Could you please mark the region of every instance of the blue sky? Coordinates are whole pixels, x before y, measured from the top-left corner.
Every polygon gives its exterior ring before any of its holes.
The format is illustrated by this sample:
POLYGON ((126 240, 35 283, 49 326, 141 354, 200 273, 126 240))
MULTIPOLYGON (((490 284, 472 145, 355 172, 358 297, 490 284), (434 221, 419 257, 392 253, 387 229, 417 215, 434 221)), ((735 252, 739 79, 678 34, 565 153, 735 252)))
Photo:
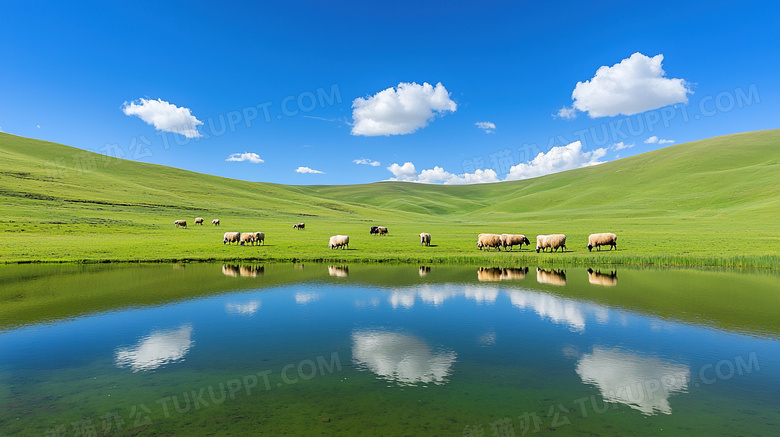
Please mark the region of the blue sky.
POLYGON ((732 133, 777 128, 780 109, 780 3, 774 1, 638 2, 501 2, 270 2, 32 2, 0 1, 0 130, 121 157, 239 179, 287 184, 352 184, 394 179, 435 183, 468 183, 521 179, 612 160, 679 143, 732 133))

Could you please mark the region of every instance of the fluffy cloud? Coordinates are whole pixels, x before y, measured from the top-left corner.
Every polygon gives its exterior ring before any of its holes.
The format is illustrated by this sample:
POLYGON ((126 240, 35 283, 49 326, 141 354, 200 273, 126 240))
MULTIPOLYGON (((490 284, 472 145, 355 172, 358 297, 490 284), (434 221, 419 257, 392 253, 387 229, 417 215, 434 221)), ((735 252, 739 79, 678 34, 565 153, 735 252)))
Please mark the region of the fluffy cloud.
POLYGON ((398 181, 415 182, 432 184, 441 183, 449 185, 500 182, 496 173, 493 169, 479 169, 472 173, 466 173, 459 175, 448 172, 441 167, 436 166, 432 169, 425 169, 418 173, 413 163, 407 162, 402 165, 395 163, 386 168, 395 176, 389 180, 398 181))
MULTIPOLYGON (((578 82, 572 94, 573 108, 586 113, 592 118, 622 114, 631 115, 672 104, 688 102, 687 94, 692 93, 684 79, 676 78, 666 78, 662 67, 663 55, 659 54, 651 58, 640 53, 635 53, 628 58, 610 67, 606 66, 600 67, 593 78, 584 82, 578 82)), ((564 106, 558 115, 568 119, 569 112, 564 106)))
POLYGON ((671 144, 675 142, 675 140, 664 139, 660 139, 656 136, 651 136, 651 137, 644 141, 644 143, 649 144, 671 144))
POLYGON ((303 173, 320 174, 324 174, 324 172, 307 167, 298 167, 296 170, 297 173, 303 173))
POLYGON ((582 152, 582 145, 580 141, 577 141, 564 146, 553 147, 548 153, 539 153, 532 161, 512 166, 505 180, 517 180, 531 178, 573 169, 595 165, 603 163, 598 159, 606 155, 607 149, 601 148, 588 152, 582 152))
POLYGON ((478 122, 474 124, 479 128, 483 130, 488 134, 493 133, 496 128, 495 124, 491 122, 478 122))
POLYGON ((152 125, 158 130, 180 134, 188 138, 203 137, 197 130, 197 126, 204 123, 192 115, 190 109, 182 107, 178 107, 161 99, 155 100, 149 100, 141 98, 138 102, 124 103, 122 110, 126 115, 133 116, 137 116, 148 124, 152 125))
POLYGON ((380 161, 373 161, 369 159, 365 158, 360 158, 362 159, 356 159, 352 161, 356 164, 373 166, 375 167, 380 165, 380 161))
POLYGON ((568 108, 565 106, 558 111, 557 116, 557 117, 567 119, 572 119, 576 118, 576 109, 574 108, 568 108))
POLYGON ((459 175, 453 174, 446 171, 441 167, 435 166, 434 169, 430 169, 421 171, 419 177, 419 182, 426 183, 435 183, 442 182, 446 185, 485 183, 500 182, 496 173, 493 169, 478 169, 473 173, 466 173, 459 175))
POLYGON ((400 83, 396 89, 392 87, 365 98, 356 98, 353 102, 353 123, 351 133, 355 135, 365 136, 398 135, 411 133, 426 126, 437 114, 456 111, 457 107, 456 103, 450 99, 449 94, 442 84, 438 83, 435 87, 427 83, 420 85, 413 83, 400 83))
MULTIPOLYGON (((607 154, 608 148, 601 148, 587 152, 583 151, 581 142, 577 141, 564 146, 553 147, 548 153, 540 153, 530 162, 512 166, 503 181, 510 181, 537 177, 568 170, 591 166, 603 163, 600 159, 607 154)), ((418 171, 412 162, 406 162, 402 165, 394 163, 386 169, 394 175, 389 181, 397 181, 452 185, 501 182, 498 175, 494 169, 477 169, 474 173, 454 174, 439 166, 429 169, 418 171)), ((627 145, 621 142, 609 147, 613 150, 619 150, 625 148, 633 147, 633 144, 627 145)))
POLYGON ((225 161, 234 162, 248 161, 255 164, 263 163, 265 161, 260 158, 258 154, 249 152, 242 153, 238 153, 230 155, 225 161))
POLYGON ((407 181, 412 182, 417 180, 418 174, 412 162, 407 162, 402 165, 395 163, 386 168, 395 176, 390 180, 407 181))
POLYGON ((609 147, 611 148, 610 149, 614 151, 618 151, 620 150, 634 147, 635 144, 626 144, 623 142, 618 142, 609 147))

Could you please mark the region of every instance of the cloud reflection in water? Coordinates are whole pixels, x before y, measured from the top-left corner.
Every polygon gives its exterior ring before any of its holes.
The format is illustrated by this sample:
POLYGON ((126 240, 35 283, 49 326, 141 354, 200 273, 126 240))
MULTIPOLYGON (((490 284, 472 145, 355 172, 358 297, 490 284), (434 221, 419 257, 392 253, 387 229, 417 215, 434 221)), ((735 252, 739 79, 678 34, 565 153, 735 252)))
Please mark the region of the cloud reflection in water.
POLYGON ((245 316, 251 316, 255 314, 259 309, 261 305, 261 301, 253 300, 246 303, 225 303, 225 311, 229 314, 233 314, 245 316))
POLYGON ((668 400, 670 394, 678 392, 687 393, 690 370, 688 366, 670 361, 652 357, 644 357, 628 352, 612 349, 594 348, 592 353, 582 355, 577 364, 576 371, 584 383, 595 385, 606 402, 622 403, 647 415, 652 415, 658 412, 671 415, 672 409, 668 400))
POLYGON ((193 329, 191 325, 185 324, 176 329, 156 331, 140 339, 135 346, 118 348, 115 355, 115 364, 119 367, 130 367, 133 372, 154 370, 165 365, 183 360, 185 355, 189 352, 194 343, 191 338, 193 329))
POLYGON ((352 349, 353 361, 361 370, 369 370, 381 378, 400 385, 433 384, 441 385, 447 382, 447 377, 451 372, 451 367, 455 363, 457 355, 451 351, 443 351, 433 352, 429 346, 422 340, 412 335, 374 330, 367 331, 355 331, 352 335, 352 349))

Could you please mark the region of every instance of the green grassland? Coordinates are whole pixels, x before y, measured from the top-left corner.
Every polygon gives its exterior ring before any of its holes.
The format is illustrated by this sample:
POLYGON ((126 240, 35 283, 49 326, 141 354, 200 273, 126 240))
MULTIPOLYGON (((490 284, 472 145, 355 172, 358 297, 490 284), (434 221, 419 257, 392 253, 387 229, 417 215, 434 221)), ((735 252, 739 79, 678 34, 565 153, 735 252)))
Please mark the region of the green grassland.
POLYGON ((290 186, 234 180, 145 163, 113 159, 57 144, 0 133, 0 260, 5 263, 34 262, 177 261, 195 260, 360 261, 502 264, 506 265, 591 264, 598 263, 730 266, 780 268, 780 129, 731 135, 682 144, 595 166, 522 181, 462 186, 446 186, 391 182, 342 186, 290 186), (540 254, 527 250, 479 252, 475 241, 479 232, 524 233, 533 241, 537 234, 566 233, 568 250, 564 253, 540 254), (266 246, 242 247, 222 245, 222 234, 227 231, 265 231, 266 246), (618 233, 618 251, 587 252, 587 235, 594 232, 618 233), (329 235, 350 234, 350 250, 331 250, 326 247, 329 235), (391 234, 382 237, 368 235, 370 225, 388 225, 391 234), (418 233, 432 233, 432 247, 420 247, 418 233), (173 220, 187 219, 189 229, 176 229, 173 220), (306 222, 306 231, 292 230, 293 223, 306 222), (205 217, 207 225, 194 226, 194 217, 205 217), (221 219, 221 227, 208 225, 213 217, 221 219))

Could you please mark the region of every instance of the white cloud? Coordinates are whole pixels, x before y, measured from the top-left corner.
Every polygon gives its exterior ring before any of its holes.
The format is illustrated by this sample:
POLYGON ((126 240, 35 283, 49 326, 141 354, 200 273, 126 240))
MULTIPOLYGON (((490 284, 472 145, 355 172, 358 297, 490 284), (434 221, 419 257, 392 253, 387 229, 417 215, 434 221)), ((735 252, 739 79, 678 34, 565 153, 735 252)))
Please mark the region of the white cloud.
POLYGON ((626 144, 623 142, 618 142, 609 147, 611 148, 610 149, 614 151, 618 151, 620 150, 634 147, 635 143, 630 144, 626 144))
POLYGON ((399 83, 397 89, 391 87, 376 94, 365 98, 356 98, 353 102, 353 122, 351 134, 363 136, 400 135, 411 133, 426 126, 438 114, 457 111, 457 104, 449 98, 449 94, 442 84, 438 83, 435 87, 427 83, 420 85, 413 83, 399 83))
POLYGON ((40 129, 41 129, 41 126, 40 125, 36 125, 37 128, 40 129))
POLYGON ((478 122, 474 124, 479 128, 483 130, 488 134, 493 133, 496 128, 495 124, 491 122, 478 122))
MULTIPOLYGON (((608 150, 607 148, 599 148, 589 152, 582 151, 582 143, 578 141, 565 146, 553 147, 548 153, 540 153, 532 161, 512 166, 503 181, 520 180, 605 163, 599 159, 605 156, 608 150)), ((412 162, 406 162, 402 165, 394 163, 386 169, 394 175, 389 181, 416 182, 420 183, 452 185, 501 182, 498 175, 494 169, 477 169, 474 173, 454 174, 437 165, 430 169, 426 169, 418 172, 412 162)), ((634 146, 619 143, 610 147, 628 148, 634 146)), ((621 150, 617 148, 613 150, 621 150)))
POLYGON ((651 58, 638 52, 610 67, 606 66, 600 67, 593 78, 584 82, 578 82, 572 94, 573 108, 586 113, 592 118, 622 114, 631 115, 672 104, 688 102, 687 94, 692 93, 684 79, 676 78, 665 78, 665 72, 662 68, 663 55, 659 54, 651 58))
POLYGON ((138 102, 124 103, 122 110, 125 114, 131 116, 135 115, 142 119, 146 123, 152 125, 158 130, 180 134, 188 138, 203 137, 197 130, 197 126, 204 123, 192 115, 190 109, 174 105, 161 99, 155 100, 149 100, 142 98, 138 102))
POLYGON ((576 118, 576 109, 574 108, 568 108, 564 106, 557 112, 557 117, 567 119, 572 119, 576 118))
POLYGON ((582 145, 580 141, 577 141, 564 146, 553 147, 548 153, 540 153, 533 160, 528 163, 522 163, 511 167, 509 172, 504 180, 517 180, 531 178, 573 169, 595 165, 604 163, 598 159, 605 156, 607 152, 606 148, 601 148, 588 152, 582 152, 582 145))
POLYGON ((458 185, 465 184, 488 183, 499 182, 497 174, 494 169, 478 169, 473 173, 466 173, 459 175, 454 174, 444 171, 443 168, 436 166, 434 169, 424 170, 420 173, 419 181, 425 183, 433 183, 442 182, 446 185, 458 185))
POLYGON ((454 185, 499 182, 497 174, 493 169, 478 169, 473 173, 466 173, 458 175, 448 172, 441 167, 436 166, 432 169, 425 169, 418 173, 413 163, 407 162, 402 165, 395 163, 386 168, 395 176, 389 180, 396 181, 415 182, 432 184, 441 183, 448 185, 454 185))
POLYGON ((418 175, 414 165, 410 162, 407 162, 402 165, 395 163, 386 168, 395 176, 390 180, 407 181, 416 181, 418 175))
POLYGON ((298 173, 303 173, 320 174, 324 174, 324 172, 307 167, 298 167, 295 171, 298 173))
POLYGON ((234 162, 248 161, 255 164, 262 163, 265 161, 260 158, 258 154, 249 152, 242 153, 236 153, 229 156, 225 161, 234 162))
POLYGON ((671 144, 675 142, 675 140, 664 139, 660 139, 656 136, 651 136, 651 137, 644 141, 644 143, 649 144, 671 144))
POLYGON ((362 159, 356 159, 352 161, 356 164, 373 166, 375 167, 380 165, 380 161, 373 161, 369 159, 365 158, 360 158, 362 159))

